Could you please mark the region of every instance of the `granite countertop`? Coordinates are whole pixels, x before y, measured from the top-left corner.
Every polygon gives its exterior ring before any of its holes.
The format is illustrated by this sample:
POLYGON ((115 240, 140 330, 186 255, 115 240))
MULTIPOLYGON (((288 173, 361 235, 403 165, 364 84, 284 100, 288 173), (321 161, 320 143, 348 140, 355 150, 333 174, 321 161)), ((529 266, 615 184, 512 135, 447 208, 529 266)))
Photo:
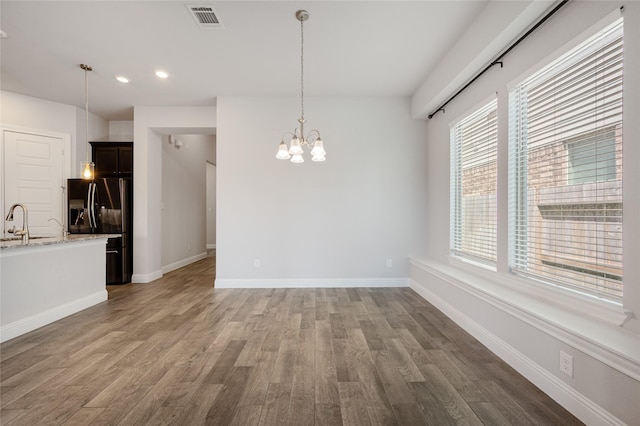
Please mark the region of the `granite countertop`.
POLYGON ((121 234, 70 234, 64 237, 60 236, 31 236, 28 244, 23 244, 20 237, 2 240, 0 242, 0 249, 20 248, 29 247, 34 247, 69 243, 99 239, 121 237, 121 234))

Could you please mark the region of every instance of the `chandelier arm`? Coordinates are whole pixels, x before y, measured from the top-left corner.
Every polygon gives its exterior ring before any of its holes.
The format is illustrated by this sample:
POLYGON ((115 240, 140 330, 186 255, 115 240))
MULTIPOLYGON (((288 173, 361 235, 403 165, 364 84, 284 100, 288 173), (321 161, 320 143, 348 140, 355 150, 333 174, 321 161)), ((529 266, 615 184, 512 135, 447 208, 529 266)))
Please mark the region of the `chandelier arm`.
POLYGON ((285 133, 284 133, 282 137, 282 141, 284 141, 284 138, 289 135, 292 137, 294 137, 298 135, 294 132, 287 132, 285 133))
POLYGON ((306 139, 307 140, 309 140, 314 133, 317 135, 316 138, 316 139, 320 139, 321 137, 319 130, 313 129, 307 134, 306 139))

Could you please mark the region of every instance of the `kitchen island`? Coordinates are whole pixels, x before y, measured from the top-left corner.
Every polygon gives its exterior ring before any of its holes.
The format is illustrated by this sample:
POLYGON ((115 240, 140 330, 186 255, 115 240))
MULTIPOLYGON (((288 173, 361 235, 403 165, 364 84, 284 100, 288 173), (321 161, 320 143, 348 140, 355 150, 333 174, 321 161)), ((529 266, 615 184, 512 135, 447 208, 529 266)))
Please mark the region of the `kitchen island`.
POLYGON ((71 235, 63 237, 32 237, 26 245, 20 239, 4 240, 0 242, 0 342, 6 341, 104 301, 108 298, 105 275, 106 244, 108 238, 116 235, 71 235))

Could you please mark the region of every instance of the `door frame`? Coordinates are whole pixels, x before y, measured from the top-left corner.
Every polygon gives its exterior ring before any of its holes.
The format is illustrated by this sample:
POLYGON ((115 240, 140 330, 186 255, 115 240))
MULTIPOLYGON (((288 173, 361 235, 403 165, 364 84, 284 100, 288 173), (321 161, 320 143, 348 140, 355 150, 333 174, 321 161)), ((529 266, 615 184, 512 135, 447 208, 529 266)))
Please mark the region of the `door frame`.
POLYGON ((62 195, 63 199, 62 206, 62 223, 65 224, 67 220, 67 211, 66 206, 67 188, 66 183, 67 179, 71 178, 72 162, 75 158, 71 150, 71 134, 40 129, 11 125, 5 125, 0 123, 0 165, 2 165, 2 172, 0 172, 0 209, 2 212, 2 220, 6 216, 5 207, 5 188, 4 184, 5 180, 4 173, 6 169, 4 165, 5 137, 6 132, 21 133, 62 139, 63 145, 62 185, 63 189, 62 195))

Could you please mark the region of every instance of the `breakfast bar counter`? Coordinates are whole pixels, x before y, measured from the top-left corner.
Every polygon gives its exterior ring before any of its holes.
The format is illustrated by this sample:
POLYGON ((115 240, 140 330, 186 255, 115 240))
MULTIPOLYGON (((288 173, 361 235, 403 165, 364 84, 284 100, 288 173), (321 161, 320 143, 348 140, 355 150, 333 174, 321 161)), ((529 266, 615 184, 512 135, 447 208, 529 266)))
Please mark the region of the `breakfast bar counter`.
POLYGON ((107 239, 115 235, 105 234, 101 235, 71 235, 63 237, 31 237, 26 245, 20 239, 7 239, 0 241, 0 342, 6 341, 99 303, 107 300, 105 269, 107 239))
POLYGON ((0 255, 5 251, 1 249, 25 249, 44 246, 61 244, 65 244, 84 241, 98 240, 102 240, 106 238, 119 237, 121 234, 70 234, 63 237, 57 236, 42 236, 30 237, 29 242, 25 245, 20 237, 0 240, 0 255))

